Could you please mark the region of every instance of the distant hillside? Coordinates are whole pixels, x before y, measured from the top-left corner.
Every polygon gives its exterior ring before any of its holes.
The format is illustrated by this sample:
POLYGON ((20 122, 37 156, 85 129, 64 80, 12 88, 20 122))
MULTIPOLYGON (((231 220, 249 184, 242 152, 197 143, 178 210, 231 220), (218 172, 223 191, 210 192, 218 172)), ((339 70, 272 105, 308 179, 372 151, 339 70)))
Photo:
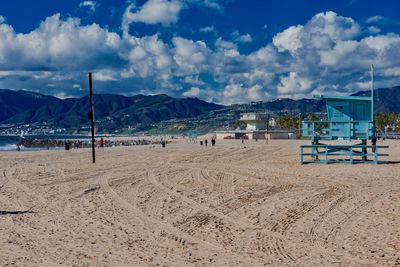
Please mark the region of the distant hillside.
POLYGON ((0 89, 0 122, 4 121, 14 116, 26 111, 30 109, 34 110, 39 108, 45 105, 50 104, 59 103, 60 99, 54 97, 36 93, 27 91, 15 91, 3 89, 0 89))
MULTIPOLYGON (((104 94, 94 95, 95 111, 95 120, 109 118, 118 121, 122 121, 127 125, 137 123, 147 124, 159 122, 165 120, 195 117, 223 107, 223 106, 203 101, 196 98, 187 98, 185 99, 175 98, 165 95, 155 95, 151 96, 139 95, 128 97, 120 95, 104 94)), ((23 123, 47 122, 60 127, 73 128, 79 127, 83 124, 87 124, 89 105, 88 97, 76 98, 60 99, 31 92, 6 90, 0 90, 0 102, 1 106, 0 123, 4 124, 23 123)))
POLYGON ((245 111, 248 110, 257 110, 262 111, 264 110, 269 112, 280 113, 300 113, 305 114, 317 112, 322 112, 324 108, 324 104, 322 101, 314 99, 305 99, 295 100, 287 98, 279 99, 267 102, 252 102, 251 104, 239 105, 234 105, 237 107, 245 111))
MULTIPOLYGON (((181 119, 201 117, 208 118, 211 122, 216 113, 221 118, 236 120, 241 112, 252 111, 266 111, 274 113, 299 113, 306 114, 324 111, 324 102, 316 99, 306 99, 294 100, 286 98, 267 102, 252 102, 252 104, 224 106, 206 102, 195 98, 175 98, 165 95, 138 95, 130 97, 110 94, 100 94, 94 96, 95 110, 95 120, 102 120, 102 125, 110 125, 110 128, 116 129, 138 124, 147 125, 173 119, 181 119)), ((0 124, 9 124, 46 122, 55 126, 69 128, 78 128, 88 123, 87 115, 89 108, 88 97, 61 99, 32 92, 22 91, 16 91, 0 89, 0 124)), ((374 107, 376 112, 400 112, 400 86, 395 87, 378 89, 374 92, 375 99, 374 107)), ((362 96, 368 96, 371 91, 361 91, 353 95, 362 96)))

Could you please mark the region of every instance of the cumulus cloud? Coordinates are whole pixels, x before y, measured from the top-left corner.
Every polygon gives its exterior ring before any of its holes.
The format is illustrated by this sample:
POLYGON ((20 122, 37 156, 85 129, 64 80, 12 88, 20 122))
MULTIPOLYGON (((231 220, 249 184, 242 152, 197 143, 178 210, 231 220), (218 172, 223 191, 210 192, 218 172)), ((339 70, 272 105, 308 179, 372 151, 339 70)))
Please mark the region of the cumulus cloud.
POLYGON ((283 52, 286 50, 292 53, 295 53, 302 45, 301 37, 303 33, 304 27, 300 25, 296 25, 298 26, 292 26, 287 29, 284 31, 277 34, 273 39, 273 44, 278 48, 279 52, 283 52))
POLYGON ((94 68, 107 65, 118 65, 120 60, 117 55, 121 40, 118 34, 110 32, 102 28, 96 24, 85 26, 80 25, 79 19, 69 18, 64 21, 60 19, 60 13, 47 18, 38 28, 27 34, 16 33, 10 25, 4 24, 0 24, 0 38, 2 41, 0 45, 0 69, 5 70, 52 70, 57 69, 72 70, 94 68))
POLYGON ((197 74, 201 72, 207 71, 209 65, 207 64, 209 59, 211 55, 211 52, 203 41, 197 41, 197 42, 179 37, 173 37, 172 41, 174 45, 174 55, 173 57, 178 67, 178 75, 190 75, 197 74))
POLYGON ((361 28, 359 24, 350 18, 339 16, 333 12, 327 12, 325 13, 320 13, 316 15, 307 23, 303 27, 303 25, 292 26, 282 32, 277 34, 273 39, 273 43, 281 52, 286 50, 293 54, 295 54, 300 48, 306 48, 329 49, 338 41, 350 40, 358 36, 361 32, 361 28))
POLYGON ((219 99, 221 99, 224 101, 222 103, 228 104, 243 103, 247 103, 253 101, 260 101, 268 96, 268 94, 260 85, 256 84, 252 86, 247 86, 243 84, 233 83, 227 85, 222 91, 219 95, 219 99))
MULTIPOLYGON (((377 72, 377 86, 390 86, 400 84, 400 36, 396 34, 382 34, 369 25, 365 28, 351 18, 341 16, 333 12, 317 13, 303 25, 294 25, 276 34, 271 42, 246 54, 240 53, 238 38, 247 35, 234 32, 227 41, 219 36, 213 45, 201 40, 193 40, 176 35, 167 41, 161 34, 146 36, 133 36, 126 28, 122 35, 111 31, 96 24, 82 25, 79 19, 73 18, 64 19, 58 14, 49 17, 30 33, 17 33, 10 24, 0 22, 0 88, 40 90, 44 93, 71 95, 81 95, 87 84, 87 71, 93 71, 97 92, 123 93, 129 95, 140 93, 165 93, 177 96, 198 97, 207 100, 225 104, 242 103, 251 101, 268 100, 279 97, 308 97, 316 93, 330 93, 347 94, 365 88, 368 81, 369 64, 375 64, 377 72)), ((126 26, 146 14, 144 6, 156 1, 150 0, 138 9, 132 6, 126 10, 138 16, 124 15, 124 25, 126 26)), ((188 1, 178 1, 184 9, 190 4, 202 5, 202 2, 188 1)), ((158 4, 163 3, 169 5, 174 1, 157 0, 158 4)), ((157 23, 174 23, 171 19, 163 21, 159 19, 157 23)))
POLYGON ((311 87, 312 83, 308 78, 304 77, 300 77, 297 72, 291 72, 286 76, 282 76, 280 79, 280 83, 277 88, 280 95, 293 95, 307 93, 307 92, 311 87))
POLYGON ((178 21, 179 17, 179 14, 183 7, 183 2, 176 0, 170 0, 172 1, 164 0, 149 0, 138 10, 136 12, 132 12, 132 9, 138 9, 132 4, 127 8, 123 18, 125 30, 131 22, 140 22, 148 24, 156 24, 160 23, 167 26, 178 21))
MULTIPOLYGON (((293 26, 276 35, 273 39, 273 43, 280 53, 287 53, 289 72, 281 74, 277 86, 276 95, 308 96, 316 92, 327 91, 339 93, 349 93, 363 88, 358 81, 359 78, 368 79, 366 74, 370 64, 375 64, 379 70, 398 65, 396 61, 400 56, 393 50, 400 48, 398 35, 392 34, 361 37, 362 27, 353 19, 339 16, 333 12, 319 13, 304 25, 293 26)), ((387 86, 393 85, 393 80, 391 80, 387 86)), ((377 33, 377 29, 368 29, 377 33)))
POLYGON ((5 17, 4 16, 0 16, 0 24, 4 23, 5 21, 5 17))
POLYGON ((128 69, 123 73, 125 77, 135 77, 148 78, 153 76, 157 76, 161 79, 169 79, 173 62, 172 61, 172 57, 168 46, 156 35, 139 38, 132 36, 125 39, 125 45, 127 48, 125 52, 121 53, 121 56, 128 61, 128 69))
MULTIPOLYGON (((223 8, 221 4, 219 4, 219 0, 149 0, 140 7, 138 7, 134 4, 130 4, 126 10, 123 16, 123 28, 124 32, 128 32, 130 24, 139 22, 149 24, 161 24, 164 26, 169 26, 177 22, 179 18, 181 11, 190 7, 195 6, 201 6, 205 7, 222 12, 223 8)), ((210 30, 211 28, 207 29, 210 30)))

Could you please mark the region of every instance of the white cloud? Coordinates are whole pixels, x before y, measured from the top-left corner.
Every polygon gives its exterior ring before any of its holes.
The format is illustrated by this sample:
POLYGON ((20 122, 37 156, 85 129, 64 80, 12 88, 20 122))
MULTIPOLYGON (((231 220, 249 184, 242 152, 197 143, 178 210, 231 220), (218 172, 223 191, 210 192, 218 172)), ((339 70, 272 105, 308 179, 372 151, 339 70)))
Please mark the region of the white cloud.
POLYGON ((210 32, 214 32, 215 30, 214 26, 205 26, 207 27, 200 28, 199 31, 202 32, 206 33, 210 32))
POLYGON ((372 16, 367 18, 365 21, 367 23, 375 23, 384 21, 388 20, 385 17, 378 15, 374 16, 372 16))
POLYGON ((387 17, 380 15, 377 15, 369 17, 363 21, 368 24, 383 25, 392 25, 396 26, 400 25, 400 21, 387 17))
POLYGON ((80 3, 79 6, 80 7, 85 7, 89 8, 92 12, 94 12, 97 6, 97 3, 94 1, 84 1, 80 3))
POLYGON ((2 41, 0 45, 0 69, 13 70, 42 70, 63 69, 67 70, 96 68, 106 65, 114 65, 119 60, 117 53, 121 41, 118 35, 102 28, 96 24, 81 27, 79 19, 70 18, 64 21, 60 19, 60 15, 56 14, 46 19, 38 28, 28 34, 16 33, 11 26, 4 24, 0 24, 0 38, 2 41))
POLYGON ((286 50, 293 54, 295 54, 300 49, 306 47, 314 49, 328 49, 332 47, 335 42, 339 41, 350 40, 358 36, 361 32, 361 28, 357 22, 350 18, 339 16, 335 13, 330 11, 328 12, 316 14, 310 21, 303 26, 302 25, 292 26, 282 32, 277 34, 273 39, 273 43, 279 50, 281 52, 286 50))
POLYGON ((168 46, 156 35, 139 38, 131 36, 125 36, 125 43, 126 51, 120 53, 122 57, 128 61, 128 69, 123 72, 122 77, 135 77, 148 78, 156 75, 160 79, 164 79, 169 77, 173 66, 173 60, 168 46))
POLYGON ((242 35, 238 32, 240 31, 235 30, 232 34, 232 36, 235 42, 250 43, 253 41, 253 40, 250 34, 244 34, 242 35))
POLYGON ((301 36, 303 32, 303 26, 299 25, 295 26, 292 26, 287 29, 284 31, 277 34, 273 39, 273 44, 278 48, 279 52, 282 52, 286 50, 290 51, 292 53, 296 52, 303 45, 301 41, 301 36))
POLYGON ((5 21, 5 17, 4 16, 0 16, 0 24, 4 23, 5 21))
POLYGON ((179 70, 177 74, 186 75, 198 74, 202 71, 206 71, 208 67, 207 60, 210 58, 211 52, 207 47, 205 43, 201 41, 194 42, 194 41, 186 39, 179 37, 173 37, 172 41, 174 45, 174 55, 173 57, 179 68, 179 70))
POLYGON ((111 70, 98 70, 100 71, 96 71, 93 75, 93 79, 99 81, 104 82, 113 81, 117 81, 118 79, 118 78, 115 72, 111 70))
POLYGON ((192 88, 182 94, 183 96, 188 97, 198 97, 200 94, 200 89, 197 87, 192 87, 192 88))
MULTIPOLYGON (((96 24, 82 25, 79 19, 73 18, 61 19, 59 13, 47 18, 39 27, 28 33, 17 33, 10 24, 0 23, 0 88, 26 88, 33 91, 39 88, 44 93, 62 93, 69 95, 82 93, 84 89, 77 86, 87 84, 87 71, 93 71, 96 82, 96 92, 124 93, 130 95, 137 93, 165 93, 177 96, 191 96, 226 104, 265 100, 280 97, 308 97, 317 92, 326 93, 348 94, 365 87, 368 79, 369 64, 375 64, 377 72, 377 86, 388 86, 400 84, 400 36, 396 34, 380 34, 369 25, 363 28, 353 19, 340 16, 332 12, 318 13, 304 24, 290 27, 277 34, 271 42, 247 54, 241 53, 237 38, 247 35, 234 32, 228 41, 219 37, 213 45, 201 40, 192 40, 178 36, 166 41, 161 34, 146 36, 132 36, 126 28, 122 35, 108 30, 96 24), (370 37, 364 35, 374 32, 370 37)), ((199 1, 179 0, 183 8, 193 5, 205 5, 199 1)), ((131 14, 139 14, 151 0, 131 14)), ((128 26, 132 21, 125 18, 124 25, 128 26)), ((176 12, 177 20, 180 12, 176 12)))
POLYGON ((381 29, 377 27, 373 26, 369 26, 368 28, 368 32, 372 34, 376 34, 381 32, 381 29))
POLYGON ((69 94, 68 94, 64 92, 59 92, 53 95, 56 97, 62 99, 70 98, 74 96, 69 94))
POLYGON ((227 85, 219 95, 219 99, 223 101, 220 102, 227 104, 243 103, 247 103, 253 101, 260 101, 264 100, 269 96, 267 92, 263 89, 263 87, 258 84, 254 84, 253 86, 247 86, 243 84, 233 83, 227 85))
POLYGON ((297 72, 290 72, 288 76, 281 76, 280 80, 280 84, 278 86, 278 93, 281 95, 292 95, 308 93, 308 92, 311 87, 312 83, 308 78, 300 77, 297 72))
POLYGON ((219 0, 180 0, 188 4, 197 4, 211 9, 216 10, 220 12, 223 12, 224 8, 223 7, 219 2, 219 0))
MULTIPOLYGON (((149 24, 161 24, 164 26, 169 26, 177 22, 179 18, 181 11, 190 7, 196 6, 200 6, 223 12, 223 7, 219 4, 219 0, 149 0, 140 7, 138 7, 134 4, 130 4, 125 11, 123 18, 123 23, 122 27, 124 32, 128 32, 130 24, 139 22, 149 24)), ((209 31, 212 28, 208 28, 209 31)))
POLYGON ((132 4, 128 7, 124 15, 123 19, 125 27, 125 30, 130 23, 136 22, 140 22, 148 24, 156 24, 160 23, 167 26, 178 21, 179 17, 179 14, 183 7, 183 2, 176 0, 167 1, 169 0, 148 0, 140 9, 135 12, 130 12, 135 6, 132 4))
POLYGON ((217 0, 203 0, 203 5, 212 9, 214 9, 222 12, 224 8, 219 4, 217 0))

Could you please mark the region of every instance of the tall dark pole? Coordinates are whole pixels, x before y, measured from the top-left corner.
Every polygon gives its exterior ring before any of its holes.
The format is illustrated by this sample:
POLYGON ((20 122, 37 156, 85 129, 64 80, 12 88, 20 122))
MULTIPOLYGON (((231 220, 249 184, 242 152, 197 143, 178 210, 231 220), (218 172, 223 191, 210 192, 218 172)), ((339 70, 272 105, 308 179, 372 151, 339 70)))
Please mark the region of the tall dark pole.
POLYGON ((269 124, 270 116, 268 113, 267 120, 267 128, 266 126, 267 130, 266 142, 268 145, 269 135, 269 124))
POLYGON ((92 158, 94 164, 95 162, 95 146, 94 127, 94 118, 93 101, 93 97, 92 78, 92 74, 93 73, 89 72, 89 78, 90 96, 90 106, 89 117, 91 124, 92 145, 92 158))

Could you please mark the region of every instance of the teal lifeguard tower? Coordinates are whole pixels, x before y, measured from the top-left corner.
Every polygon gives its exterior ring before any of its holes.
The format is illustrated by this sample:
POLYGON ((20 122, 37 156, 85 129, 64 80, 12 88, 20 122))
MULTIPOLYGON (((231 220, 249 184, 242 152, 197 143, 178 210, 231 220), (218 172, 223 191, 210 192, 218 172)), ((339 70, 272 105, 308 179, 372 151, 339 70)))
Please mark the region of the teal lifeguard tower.
POLYGON ((316 95, 315 98, 325 100, 326 104, 327 117, 328 121, 302 121, 302 133, 304 137, 309 137, 311 141, 311 145, 304 145, 300 146, 300 160, 302 164, 307 163, 325 163, 325 164, 337 162, 356 163, 379 163, 379 157, 388 155, 377 152, 389 147, 387 146, 376 146, 375 128, 373 116, 373 66, 371 66, 371 96, 330 96, 316 95), (368 157, 373 157, 373 160, 368 160, 368 157), (368 145, 368 141, 371 141, 371 145, 368 145))

